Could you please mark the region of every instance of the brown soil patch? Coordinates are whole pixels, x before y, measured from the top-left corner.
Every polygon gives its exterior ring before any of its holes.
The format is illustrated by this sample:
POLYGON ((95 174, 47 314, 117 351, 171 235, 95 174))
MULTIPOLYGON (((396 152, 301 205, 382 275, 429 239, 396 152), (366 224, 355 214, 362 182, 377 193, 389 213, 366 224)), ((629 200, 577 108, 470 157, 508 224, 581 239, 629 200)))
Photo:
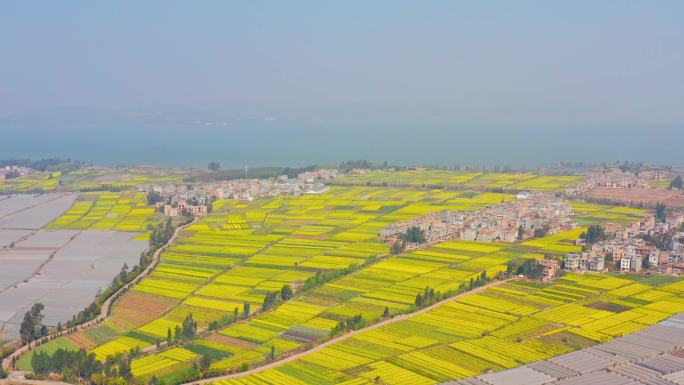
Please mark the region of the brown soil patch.
POLYGON ((238 347, 243 349, 250 350, 255 349, 258 345, 247 341, 218 334, 214 333, 205 338, 207 340, 221 344, 224 344, 238 347))
POLYGON ((592 190, 587 194, 590 198, 601 200, 607 200, 629 204, 641 203, 652 206, 660 202, 664 203, 668 206, 684 206, 684 196, 683 191, 658 189, 634 188, 616 188, 612 189, 600 187, 592 190))
POLYGON ((598 301, 585 306, 592 308, 600 310, 604 310, 609 311, 615 313, 620 313, 631 309, 626 306, 608 302, 604 302, 598 301))
POLYGON ((94 342, 87 338, 83 332, 80 330, 65 337, 65 338, 76 345, 90 351, 92 349, 97 345, 94 342))
POLYGON ((285 332, 282 336, 289 339, 302 343, 306 343, 314 341, 320 338, 321 337, 320 335, 310 334, 301 333, 289 332, 285 332))
POLYGON ((129 329, 140 326, 160 317, 171 309, 177 304, 177 300, 134 291, 129 291, 116 303, 112 310, 112 315, 110 321, 115 325, 124 329, 129 329))
POLYGON ((583 349, 595 345, 595 342, 589 339, 580 336, 576 334, 565 331, 556 333, 538 338, 541 342, 562 345, 569 347, 574 350, 583 349))

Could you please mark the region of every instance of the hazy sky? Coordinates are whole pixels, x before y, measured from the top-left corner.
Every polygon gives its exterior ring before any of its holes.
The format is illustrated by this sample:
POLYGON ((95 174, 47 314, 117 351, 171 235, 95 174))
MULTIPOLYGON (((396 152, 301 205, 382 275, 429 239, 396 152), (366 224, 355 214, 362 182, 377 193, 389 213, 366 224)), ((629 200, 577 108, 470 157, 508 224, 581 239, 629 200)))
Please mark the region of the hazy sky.
MULTIPOLYGON (((103 147, 107 155, 91 148, 103 136, 144 128, 151 139, 170 126, 175 130, 196 130, 204 137, 217 135, 223 148, 279 138, 264 148, 291 146, 294 151, 324 146, 328 137, 347 146, 314 152, 310 161, 286 155, 254 157, 244 162, 310 163, 371 156, 377 146, 394 145, 404 156, 388 152, 382 157, 410 162, 463 163, 468 161, 449 152, 444 142, 453 141, 455 147, 473 151, 468 157, 507 147, 496 141, 508 137, 521 149, 504 155, 528 161, 521 153, 556 144, 562 160, 601 159, 667 160, 684 165, 683 149, 672 142, 684 143, 684 1, 336 1, 53 1, 9 0, 0 5, 0 129, 18 144, 1 150, 13 156, 34 156, 59 144, 63 147, 48 154, 79 156, 79 147, 91 146, 90 160, 108 162, 145 161, 162 163, 133 152, 128 158, 120 154, 126 145, 103 147), (572 152, 593 136, 602 138, 604 147, 590 144, 588 152, 572 152), (436 140, 443 147, 441 157, 429 148, 436 140), (52 140, 42 143, 35 133, 48 133, 52 140), (417 154, 406 156, 411 144, 419 146, 417 154), (375 143, 354 144, 366 135, 375 143), (626 140, 623 133, 632 133, 634 140, 626 140), (612 137, 618 137, 617 146, 609 144, 612 137), (655 150, 661 141, 664 154, 655 150), (427 134, 432 140, 414 139, 427 134)), ((203 148, 186 143, 202 162, 211 157, 238 164, 255 149, 223 156, 217 142, 203 148)), ((176 151, 183 146, 169 141, 161 148, 176 151)), ((487 162, 487 154, 472 161, 487 162)))

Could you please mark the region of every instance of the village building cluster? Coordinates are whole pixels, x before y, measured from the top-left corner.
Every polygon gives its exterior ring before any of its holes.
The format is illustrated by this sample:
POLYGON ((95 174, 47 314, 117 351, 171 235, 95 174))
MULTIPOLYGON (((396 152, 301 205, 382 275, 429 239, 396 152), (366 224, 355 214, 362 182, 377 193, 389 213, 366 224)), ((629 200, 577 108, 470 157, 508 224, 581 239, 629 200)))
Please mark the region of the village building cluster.
POLYGON ((289 178, 285 174, 273 179, 246 179, 221 181, 206 183, 198 183, 190 185, 180 184, 156 185, 140 186, 140 191, 149 193, 153 192, 159 195, 160 199, 156 204, 157 208, 166 215, 173 216, 182 215, 185 211, 197 216, 204 216, 210 212, 211 203, 217 200, 224 200, 229 199, 250 201, 258 198, 290 195, 319 194, 324 192, 329 188, 323 183, 338 176, 337 170, 321 170, 301 173, 295 178, 289 178))
MULTIPOLYGON (((493 205, 473 212, 449 210, 429 213, 421 217, 395 223, 382 229, 380 236, 387 244, 392 244, 399 240, 403 234, 414 226, 423 231, 428 245, 452 239, 457 239, 487 242, 511 242, 533 238, 541 234, 549 235, 577 227, 572 218, 572 210, 570 206, 564 203, 562 198, 553 194, 540 192, 530 193, 524 192, 518 194, 515 200, 504 202, 498 205, 493 205)), ((406 247, 411 248, 412 244, 406 247)))
POLYGON ((14 166, 8 166, 4 167, 0 167, 0 180, 11 179, 20 177, 30 175, 34 173, 33 169, 28 167, 14 166))
POLYGON ((664 222, 657 222, 653 216, 642 221, 634 223, 626 227, 611 223, 607 224, 604 229, 606 234, 610 239, 600 241, 588 246, 586 251, 579 253, 568 253, 565 258, 565 269, 602 272, 613 269, 625 272, 636 273, 646 269, 667 274, 679 274, 684 272, 684 231, 681 231, 681 227, 684 222, 684 212, 672 212, 667 215, 664 222), (661 249, 645 239, 672 239, 661 249))
POLYGON ((620 189, 635 188, 652 188, 650 181, 662 179, 663 175, 657 170, 644 170, 637 173, 630 171, 624 171, 617 167, 603 168, 603 167, 591 171, 582 181, 574 185, 566 187, 565 191, 565 195, 569 197, 578 197, 596 188, 620 189))

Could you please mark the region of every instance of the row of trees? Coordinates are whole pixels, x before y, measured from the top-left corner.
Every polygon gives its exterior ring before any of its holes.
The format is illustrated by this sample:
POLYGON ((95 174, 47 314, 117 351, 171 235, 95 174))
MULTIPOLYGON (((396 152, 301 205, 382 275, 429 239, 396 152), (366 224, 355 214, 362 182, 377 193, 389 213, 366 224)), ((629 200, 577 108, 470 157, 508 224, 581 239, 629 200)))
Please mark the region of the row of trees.
MULTIPOLYGON (((61 373, 68 378, 75 377, 89 379, 94 375, 98 374, 104 377, 104 365, 96 359, 93 353, 88 354, 84 349, 76 350, 67 350, 59 347, 52 355, 44 351, 37 351, 32 355, 31 363, 35 374, 61 373)), ((119 356, 116 367, 110 366, 108 371, 107 376, 118 377, 120 376, 127 377, 131 376, 129 360, 123 356, 119 356)))
POLYGON ((197 335, 198 325, 196 321, 193 318, 192 314, 188 314, 181 324, 176 326, 172 334, 171 328, 167 328, 167 345, 169 346, 175 343, 181 343, 193 339, 197 335))
MULTIPOLYGON (((225 315, 218 320, 213 321, 209 323, 208 328, 210 330, 217 330, 224 326, 229 324, 238 322, 240 319, 240 312, 238 307, 234 307, 233 316, 231 319, 228 315, 225 315)), ((242 314, 244 320, 249 317, 251 310, 251 305, 248 301, 243 304, 243 309, 242 314)))
MULTIPOLYGON (((131 360, 140 353, 139 349, 133 349, 126 355, 118 355, 114 357, 110 357, 103 363, 95 359, 93 353, 89 354, 84 350, 75 351, 62 349, 58 349, 52 354, 36 351, 32 358, 32 365, 36 374, 41 375, 51 373, 62 373, 66 379, 85 380, 97 385, 134 383, 130 367, 131 360)), ((133 280, 151 261, 151 257, 156 250, 168 242, 173 235, 174 229, 173 223, 170 219, 164 223, 159 223, 154 229, 150 242, 150 249, 142 253, 139 264, 129 271, 129 266, 125 264, 105 292, 97 294, 99 298, 65 324, 66 328, 71 328, 96 316, 100 311, 101 304, 124 285, 133 280)), ((48 327, 42 324, 44 306, 38 302, 26 313, 20 329, 22 342, 27 343, 48 336, 49 332, 48 327)), ((170 343, 186 341, 195 337, 198 326, 190 313, 175 330, 175 336, 171 337, 170 343)), ((61 332, 64 326, 57 324, 57 331, 61 332)))
POLYGON ((173 235, 174 231, 174 228, 171 217, 170 219, 169 217, 165 223, 159 223, 154 227, 150 237, 149 241, 151 248, 156 249, 161 247, 169 241, 173 235))
POLYGON ((433 304, 437 301, 437 297, 441 299, 441 293, 437 292, 437 296, 434 288, 426 287, 423 293, 418 293, 414 303, 417 308, 422 308, 433 304))
POLYGON ((279 175, 285 175, 289 177, 287 178, 294 178, 301 173, 315 171, 318 167, 315 165, 308 165, 310 166, 300 167, 285 167, 281 169, 279 175))
MULTIPOLYGON (((456 293, 453 290, 446 293, 436 291, 429 286, 424 289, 423 293, 417 293, 414 303, 418 309, 430 306, 451 296, 456 293)), ((469 290, 485 285, 490 279, 489 279, 485 270, 474 278, 471 278, 468 285, 462 284, 459 288, 459 292, 463 292, 469 290)), ((386 310, 385 317, 389 316, 387 308, 386 310)))
POLYGON ((367 322, 366 321, 361 314, 359 314, 344 320, 340 320, 336 326, 332 330, 331 335, 337 335, 347 331, 356 330, 363 328, 367 326, 367 322))
MULTIPOLYGON (((156 245, 151 245, 152 247, 144 253, 142 251, 138 264, 129 270, 128 264, 124 263, 119 273, 113 279, 111 284, 103 291, 98 292, 97 299, 76 315, 63 326, 70 328, 94 318, 100 313, 102 304, 109 298, 117 292, 124 286, 136 278, 150 263, 154 252, 160 246, 156 245)), ((63 325, 57 324, 57 331, 62 331, 63 325)))
POLYGON ((487 275, 487 274, 486 270, 483 270, 481 274, 474 279, 470 278, 468 289, 469 290, 485 285, 490 279, 487 275))
POLYGON ((368 266, 376 262, 376 258, 371 258, 367 260, 367 261, 360 265, 355 266, 351 266, 347 268, 335 270, 331 270, 323 273, 319 271, 313 276, 306 279, 303 286, 303 291, 309 291, 316 287, 333 280, 339 277, 349 274, 354 271, 368 266))
POLYGON ((280 291, 276 291, 272 292, 266 294, 262 307, 263 310, 267 310, 273 307, 280 301, 287 301, 293 297, 294 293, 289 284, 284 284, 280 291))
MULTIPOLYGON (((100 313, 102 303, 125 285, 133 280, 151 261, 153 253, 170 239, 174 231, 173 223, 170 218, 167 222, 157 224, 150 240, 150 248, 145 252, 141 253, 139 264, 129 271, 128 265, 124 264, 118 274, 113 278, 112 283, 104 292, 98 293, 98 298, 64 325, 58 323, 56 330, 60 333, 64 327, 68 329, 94 318, 100 313)), ((25 314, 20 330, 22 342, 27 343, 48 336, 49 332, 47 326, 42 324, 44 306, 38 302, 25 314)), ((197 325, 190 314, 184 322, 179 334, 177 330, 177 338, 185 338, 196 333, 197 325)), ((51 360, 49 355, 42 354, 37 358, 39 367, 45 368, 44 360, 51 360)), ((126 364, 118 364, 120 373, 126 369, 126 364)), ((55 369, 48 365, 48 370, 55 369)), ((133 350, 129 356, 134 355, 133 350)), ((58 361, 62 357, 61 352, 58 361)), ((40 370, 35 372, 40 374, 40 370)))
MULTIPOLYGON (((36 352, 33 356, 31 362, 35 374, 42 376, 52 373, 61 373, 66 381, 99 385, 122 385, 139 383, 133 376, 131 368, 132 360, 140 354, 139 350, 132 349, 128 354, 119 354, 115 356, 108 356, 104 362, 98 361, 93 353, 87 353, 84 349, 78 350, 67 350, 59 347, 52 355, 46 352, 36 352)), ((199 361, 177 378, 173 382, 190 382, 207 376, 212 360, 211 354, 204 354, 199 361)), ((163 385, 167 383, 154 376, 146 382, 146 384, 163 385)))

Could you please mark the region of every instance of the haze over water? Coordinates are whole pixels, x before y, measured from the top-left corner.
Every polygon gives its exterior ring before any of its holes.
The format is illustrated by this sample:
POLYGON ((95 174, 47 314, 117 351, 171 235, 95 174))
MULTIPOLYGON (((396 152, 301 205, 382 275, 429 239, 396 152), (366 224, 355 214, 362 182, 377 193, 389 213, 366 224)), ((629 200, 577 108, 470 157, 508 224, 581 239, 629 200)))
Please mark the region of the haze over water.
POLYGON ((506 2, 390 1, 328 3, 312 1, 284 2, 235 2, 209 1, 199 4, 171 1, 96 3, 86 1, 62 2, 7 1, 0 15, 0 158, 62 156, 106 165, 143 163, 175 166, 202 165, 219 160, 225 167, 322 164, 362 158, 393 163, 443 165, 469 164, 529 166, 558 161, 605 161, 626 160, 684 165, 684 47, 684 3, 680 1, 639 2, 623 1, 552 3, 541 1, 506 2))
POLYGON ((684 165, 684 156, 681 148, 684 138, 680 129, 664 131, 673 140, 657 141, 649 131, 634 131, 629 137, 606 134, 597 136, 593 131, 569 131, 567 135, 555 134, 537 130, 523 129, 503 133, 493 130, 457 129, 446 131, 434 128, 422 128, 415 133, 410 129, 392 129, 392 136, 373 130, 345 128, 309 131, 301 133, 301 127, 253 127, 245 125, 234 129, 241 134, 235 135, 233 129, 217 128, 193 128, 191 136, 204 143, 198 144, 187 138, 187 129, 183 128, 163 130, 174 134, 164 137, 158 135, 156 129, 130 128, 83 130, 74 129, 55 131, 51 130, 11 132, 10 139, 14 144, 11 148, 3 149, 3 157, 24 157, 69 156, 103 165, 136 164, 152 164, 176 167, 193 166, 204 166, 211 161, 220 161, 224 167, 235 167, 265 165, 281 165, 336 164, 344 160, 367 159, 378 162, 387 161, 394 164, 456 165, 475 164, 488 166, 503 165, 529 167, 560 161, 602 162, 620 160, 643 161, 677 166, 684 165), (606 143, 611 143, 610 148, 604 148, 606 143))

